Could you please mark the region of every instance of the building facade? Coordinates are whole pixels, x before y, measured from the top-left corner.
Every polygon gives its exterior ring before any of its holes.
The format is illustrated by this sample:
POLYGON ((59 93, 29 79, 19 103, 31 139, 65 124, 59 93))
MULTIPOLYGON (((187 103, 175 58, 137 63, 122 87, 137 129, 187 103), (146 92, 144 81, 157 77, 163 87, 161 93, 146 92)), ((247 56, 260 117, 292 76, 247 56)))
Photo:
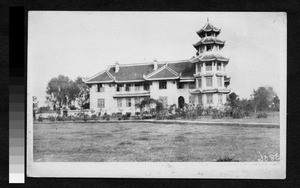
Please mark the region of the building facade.
POLYGON ((95 111, 109 114, 114 113, 125 113, 129 112, 133 114, 140 110, 135 105, 145 98, 151 98, 160 100, 166 106, 175 104, 182 109, 185 103, 207 107, 219 108, 223 107, 226 102, 226 97, 229 92, 230 77, 227 76, 226 69, 229 59, 222 56, 220 52, 226 43, 218 38, 221 30, 215 27, 207 21, 204 27, 196 32, 200 38, 200 41, 193 45, 197 51, 195 56, 190 59, 184 60, 159 62, 156 60, 150 63, 132 64, 120 64, 117 62, 109 67, 105 70, 85 80, 85 83, 89 85, 90 89, 90 109, 95 111))

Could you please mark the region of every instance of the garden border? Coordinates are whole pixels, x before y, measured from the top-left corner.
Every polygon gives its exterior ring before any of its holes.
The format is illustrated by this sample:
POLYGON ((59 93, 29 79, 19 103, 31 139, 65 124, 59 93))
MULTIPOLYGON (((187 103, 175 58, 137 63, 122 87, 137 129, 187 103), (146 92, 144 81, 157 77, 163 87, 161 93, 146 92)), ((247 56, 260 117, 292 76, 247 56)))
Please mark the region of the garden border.
MULTIPOLYGON (((209 122, 199 121, 195 121, 169 120, 108 120, 110 121, 104 120, 91 120, 87 121, 58 121, 52 122, 50 121, 45 123, 49 124, 53 124, 62 122, 65 123, 153 123, 172 124, 184 124, 203 125, 213 125, 218 126, 222 125, 227 126, 249 127, 253 127, 270 128, 280 128, 280 124, 278 123, 252 123, 232 122, 209 122)), ((42 124, 46 122, 44 122, 36 122, 33 124, 42 124)))

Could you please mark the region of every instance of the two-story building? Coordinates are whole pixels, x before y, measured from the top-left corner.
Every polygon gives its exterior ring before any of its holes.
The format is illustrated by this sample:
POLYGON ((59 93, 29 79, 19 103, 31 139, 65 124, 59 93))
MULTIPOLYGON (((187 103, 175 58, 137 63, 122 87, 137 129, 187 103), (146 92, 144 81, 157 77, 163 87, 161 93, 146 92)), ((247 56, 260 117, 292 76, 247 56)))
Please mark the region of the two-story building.
POLYGON ((196 33, 200 36, 200 41, 193 45, 197 51, 196 56, 186 60, 170 61, 159 62, 155 60, 149 63, 133 64, 120 64, 117 62, 109 67, 105 70, 85 80, 85 83, 89 85, 90 89, 90 109, 94 110, 108 113, 108 114, 121 112, 123 113, 130 112, 133 114, 139 110, 135 105, 145 98, 154 98, 162 101, 165 106, 176 104, 179 109, 183 107, 185 103, 197 105, 198 104, 206 107, 210 106, 216 108, 222 107, 226 102, 226 96, 230 91, 229 87, 230 79, 226 73, 226 69, 229 59, 224 57, 220 54, 220 50, 224 47, 225 42, 219 39, 220 30, 207 22, 205 26, 196 33))

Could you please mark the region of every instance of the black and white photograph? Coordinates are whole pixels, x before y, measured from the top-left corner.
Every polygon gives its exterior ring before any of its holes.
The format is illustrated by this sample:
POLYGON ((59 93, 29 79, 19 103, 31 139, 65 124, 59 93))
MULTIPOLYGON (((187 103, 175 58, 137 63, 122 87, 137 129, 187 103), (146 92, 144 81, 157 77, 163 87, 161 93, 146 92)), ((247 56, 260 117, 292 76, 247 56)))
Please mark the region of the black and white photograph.
POLYGON ((282 12, 139 12, 65 11, 28 11, 28 49, 27 138, 27 173, 34 177, 132 177, 155 178, 228 178, 285 179, 286 161, 286 82, 287 44, 286 13, 282 12))

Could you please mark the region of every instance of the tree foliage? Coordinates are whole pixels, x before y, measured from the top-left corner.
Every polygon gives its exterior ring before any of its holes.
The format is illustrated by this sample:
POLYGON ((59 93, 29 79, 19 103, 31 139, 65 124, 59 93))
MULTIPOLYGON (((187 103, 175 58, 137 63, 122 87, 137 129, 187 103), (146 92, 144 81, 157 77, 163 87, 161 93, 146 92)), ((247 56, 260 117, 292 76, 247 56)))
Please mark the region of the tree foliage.
POLYGON ((260 87, 256 90, 254 90, 252 95, 251 96, 253 108, 256 114, 256 111, 262 111, 270 109, 272 105, 273 99, 274 99, 276 95, 272 87, 260 87))
POLYGON ((70 107, 74 102, 78 102, 80 106, 84 105, 89 99, 89 90, 88 88, 81 77, 78 77, 75 81, 75 82, 66 76, 62 75, 57 76, 59 77, 53 78, 48 82, 48 83, 46 91, 47 95, 46 100, 52 104, 55 110, 57 107, 61 108, 64 106, 70 107))
POLYGON ((90 106, 88 105, 90 96, 89 91, 89 87, 83 82, 83 78, 81 77, 77 77, 75 81, 75 83, 78 87, 79 88, 79 92, 77 97, 77 101, 80 107, 86 108, 84 107, 86 106, 90 106))
POLYGON ((35 121, 36 117, 36 113, 38 109, 38 102, 40 101, 38 101, 36 96, 34 96, 32 97, 33 103, 33 117, 35 121))

